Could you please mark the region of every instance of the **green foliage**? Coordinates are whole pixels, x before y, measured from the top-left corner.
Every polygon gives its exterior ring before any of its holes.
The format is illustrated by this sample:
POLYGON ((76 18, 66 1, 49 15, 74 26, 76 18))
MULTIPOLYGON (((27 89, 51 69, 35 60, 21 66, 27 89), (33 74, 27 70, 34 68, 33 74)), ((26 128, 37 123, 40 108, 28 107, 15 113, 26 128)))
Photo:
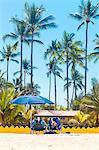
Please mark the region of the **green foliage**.
POLYGON ((18 116, 19 116, 23 109, 23 107, 21 106, 16 105, 14 106, 13 104, 13 106, 8 103, 15 97, 15 94, 14 89, 13 89, 10 88, 6 90, 2 90, 2 93, 0 95, 0 113, 2 120, 0 121, 4 124, 11 124, 12 122, 12 124, 16 122, 17 115, 18 116))
POLYGON ((96 118, 97 120, 96 115, 94 112, 90 112, 89 115, 89 116, 87 121, 89 126, 91 127, 95 127, 96 125, 96 118))
POLYGON ((83 113, 83 112, 80 111, 79 110, 78 115, 76 118, 77 121, 81 124, 85 123, 86 119, 87 121, 88 115, 83 113))
POLYGON ((33 115, 35 112, 35 110, 27 110, 27 112, 25 106, 21 105, 17 105, 11 104, 9 102, 16 97, 20 96, 22 93, 23 92, 19 93, 15 93, 15 92, 14 88, 10 88, 5 90, 3 88, 2 92, 0 94, 0 121, 2 124, 13 125, 23 125, 21 124, 29 125, 29 121, 31 116, 31 112, 33 115))
POLYGON ((93 89, 92 87, 91 93, 88 94, 84 97, 83 98, 81 101, 81 106, 83 106, 83 111, 86 110, 86 112, 90 112, 94 113, 94 114, 96 117, 96 126, 99 126, 99 120, 98 116, 99 112, 99 83, 97 82, 96 82, 95 78, 93 83, 92 81, 93 87, 93 89))
POLYGON ((83 112, 79 111, 78 113, 78 117, 77 115, 75 119, 70 119, 68 122, 69 125, 73 125, 75 127, 82 126, 86 126, 89 127, 87 126, 92 127, 96 125, 96 115, 92 112, 88 114, 84 114, 83 112))

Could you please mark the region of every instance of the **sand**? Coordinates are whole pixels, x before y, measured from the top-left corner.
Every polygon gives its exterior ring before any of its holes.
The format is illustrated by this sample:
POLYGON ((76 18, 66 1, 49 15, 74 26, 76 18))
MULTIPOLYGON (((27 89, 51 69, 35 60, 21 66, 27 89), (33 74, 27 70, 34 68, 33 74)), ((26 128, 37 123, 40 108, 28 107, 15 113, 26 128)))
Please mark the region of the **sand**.
POLYGON ((80 134, 82 135, 76 134, 63 134, 43 135, 25 134, 0 134, 0 150, 99 150, 99 134, 80 134))

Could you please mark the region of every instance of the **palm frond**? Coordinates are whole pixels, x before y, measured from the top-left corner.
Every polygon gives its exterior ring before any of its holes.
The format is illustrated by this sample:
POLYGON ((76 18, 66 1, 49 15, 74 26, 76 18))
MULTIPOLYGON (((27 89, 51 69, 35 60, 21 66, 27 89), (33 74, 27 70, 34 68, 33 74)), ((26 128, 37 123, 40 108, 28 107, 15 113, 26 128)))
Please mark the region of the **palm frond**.
POLYGON ((67 87, 70 87, 72 82, 68 82, 68 86, 67 84, 64 85, 64 91, 65 91, 67 87))
POLYGON ((93 16, 93 18, 98 19, 99 18, 99 14, 97 14, 93 16))
POLYGON ((14 42, 16 43, 12 46, 13 50, 16 50, 19 42, 17 41, 18 42, 14 42))
POLYGON ((13 58, 20 55, 20 52, 16 53, 12 53, 11 56, 13 58))
POLYGON ((42 41, 38 40, 36 40, 34 39, 33 41, 42 45, 44 45, 44 43, 42 41))
POLYGON ((4 60, 5 59, 0 59, 0 62, 3 62, 4 60))
POLYGON ((10 60, 19 64, 19 61, 11 58, 10 60))
POLYGON ((18 24, 24 22, 22 21, 17 19, 17 17, 13 17, 10 19, 10 23, 11 22, 15 24, 18 24))
POLYGON ((83 19, 81 15, 78 13, 74 13, 76 14, 70 14, 71 17, 78 20, 82 20, 83 19))
POLYGON ((55 18, 51 15, 47 17, 40 21, 40 24, 44 24, 49 22, 50 21, 54 20, 55 18))
POLYGON ((18 36, 16 34, 12 33, 11 34, 7 34, 2 37, 3 41, 5 42, 6 39, 11 38, 9 39, 14 40, 18 38, 18 36))
POLYGON ((4 59, 5 57, 5 52, 0 51, 0 55, 1 54, 4 59))
POLYGON ((13 73, 14 76, 20 73, 20 71, 15 71, 17 72, 13 73))
POLYGON ((24 39, 24 44, 25 42, 28 46, 30 44, 28 40, 29 39, 24 39))
POLYGON ((52 28, 56 28, 58 26, 53 22, 51 23, 49 23, 41 25, 40 27, 41 31, 43 29, 47 30, 46 29, 52 28))
POLYGON ((86 22, 82 22, 78 27, 77 30, 79 30, 85 23, 86 22))
POLYGON ((89 21, 94 25, 95 23, 93 21, 89 21))
POLYGON ((83 90, 84 86, 82 83, 81 85, 79 84, 76 85, 78 86, 80 90, 83 90))
POLYGON ((34 32, 34 36, 38 37, 39 39, 40 37, 40 33, 38 32, 34 32))
POLYGON ((97 34, 96 33, 96 37, 99 38, 99 35, 97 34))

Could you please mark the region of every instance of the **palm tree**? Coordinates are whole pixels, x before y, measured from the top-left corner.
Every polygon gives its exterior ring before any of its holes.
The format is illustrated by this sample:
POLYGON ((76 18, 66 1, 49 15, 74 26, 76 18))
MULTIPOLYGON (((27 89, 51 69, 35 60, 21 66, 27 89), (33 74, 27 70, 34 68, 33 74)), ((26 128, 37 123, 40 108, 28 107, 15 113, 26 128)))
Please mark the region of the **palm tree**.
POLYGON ((76 91, 75 80, 77 71, 76 70, 76 66, 78 65, 82 67, 84 67, 83 62, 83 56, 82 55, 84 51, 83 50, 81 47, 82 45, 81 41, 75 41, 71 43, 73 44, 72 45, 69 53, 70 57, 69 67, 71 64, 71 73, 74 79, 74 87, 73 91, 75 91, 75 98, 77 98, 77 97, 76 94, 77 96, 76 91))
POLYGON ((28 34, 28 30, 26 28, 26 23, 23 21, 18 21, 18 19, 16 18, 12 18, 11 21, 12 22, 16 25, 16 28, 14 33, 7 34, 3 36, 3 38, 4 42, 7 38, 13 39, 11 40, 16 40, 15 46, 16 44, 17 46, 20 42, 20 53, 21 51, 20 60, 20 91, 22 87, 22 67, 23 53, 23 42, 29 45, 29 41, 27 39, 28 34))
MULTIPOLYGON (((31 75, 30 70, 31 68, 29 59, 28 61, 26 57, 24 60, 23 58, 22 65, 22 66, 24 74, 24 88, 26 84, 26 75, 31 75)), ((15 75, 21 72, 19 71, 17 71, 13 74, 15 75)), ((33 67, 32 69, 39 69, 37 67, 33 67)))
POLYGON ((47 77, 49 78, 49 99, 50 101, 51 91, 51 78, 53 65, 52 61, 49 62, 51 63, 46 64, 48 67, 47 77))
POLYGON ((31 6, 30 7, 28 3, 25 3, 25 11, 24 9, 25 13, 25 17, 26 15, 25 20, 26 21, 29 31, 30 29, 31 38, 30 42, 31 40, 31 91, 32 93, 33 81, 33 69, 32 71, 33 63, 33 53, 34 55, 33 50, 33 46, 34 42, 36 42, 42 44, 43 44, 41 41, 37 40, 34 39, 34 35, 37 34, 39 34, 40 30, 45 29, 45 30, 52 27, 52 28, 57 26, 54 24, 56 23, 52 22, 54 19, 55 18, 51 15, 44 18, 42 18, 44 11, 45 13, 45 8, 44 10, 43 6, 38 6, 40 7, 35 6, 35 4, 34 4, 31 6))
POLYGON ((62 74, 62 70, 59 66, 58 68, 57 62, 55 63, 56 60, 54 58, 53 61, 49 61, 51 62, 47 64, 49 72, 48 70, 47 75, 48 78, 49 76, 49 99, 50 101, 51 89, 51 77, 52 73, 54 76, 54 80, 55 94, 55 109, 57 106, 57 87, 56 78, 57 76, 62 79, 61 72, 62 74))
POLYGON ((47 59, 48 56, 50 63, 47 64, 47 65, 49 68, 49 72, 47 74, 48 78, 50 75, 49 82, 49 100, 50 98, 51 84, 51 75, 53 72, 54 76, 55 90, 55 109, 56 107, 57 103, 56 105, 57 100, 56 95, 56 74, 58 74, 54 72, 58 72, 55 70, 60 69, 58 70, 62 71, 57 65, 57 61, 58 61, 60 57, 60 53, 61 51, 60 50, 61 46, 60 42, 56 40, 52 40, 51 44, 48 48, 48 50, 47 48, 44 54, 44 58, 47 59))
MULTIPOLYGON (((74 96, 74 101, 77 97, 77 91, 80 89, 82 91, 84 87, 83 82, 82 81, 83 77, 76 69, 74 74, 74 72, 72 72, 71 79, 69 77, 69 81, 67 86, 67 82, 64 86, 64 91, 67 87, 68 85, 70 87, 72 84, 73 88, 73 89, 71 101, 71 108, 73 104, 73 98, 74 96)), ((66 79, 65 78, 65 80, 66 80, 66 79)))
MULTIPOLYGON (((62 42, 62 53, 64 60, 64 61, 66 65, 66 74, 67 86, 69 83, 69 74, 68 76, 69 72, 69 63, 70 57, 69 59, 69 54, 72 44, 72 42, 74 35, 73 33, 70 34, 65 31, 64 32, 62 42)), ((69 111, 69 86, 66 87, 67 95, 67 108, 69 111)))
POLYGON ((2 59, 0 59, 0 61, 2 61, 6 60, 7 64, 7 80, 8 82, 8 78, 9 76, 8 77, 9 73, 9 62, 10 60, 14 62, 19 63, 18 60, 14 59, 21 53, 16 53, 12 50, 16 49, 15 45, 13 46, 10 45, 10 44, 5 46, 7 47, 5 49, 3 46, 3 51, 0 51, 1 55, 2 55, 2 59))
POLYGON ((79 5, 79 12, 74 14, 70 14, 70 16, 79 21, 81 21, 81 23, 78 27, 77 30, 79 30, 84 24, 86 27, 86 39, 85 54, 85 94, 86 96, 87 88, 87 55, 88 51, 87 53, 88 41, 88 31, 89 23, 90 23, 94 24, 93 19, 97 19, 99 17, 98 10, 99 6, 98 8, 99 3, 98 2, 95 6, 93 5, 91 0, 86 0, 88 1, 81 0, 81 5, 79 5))

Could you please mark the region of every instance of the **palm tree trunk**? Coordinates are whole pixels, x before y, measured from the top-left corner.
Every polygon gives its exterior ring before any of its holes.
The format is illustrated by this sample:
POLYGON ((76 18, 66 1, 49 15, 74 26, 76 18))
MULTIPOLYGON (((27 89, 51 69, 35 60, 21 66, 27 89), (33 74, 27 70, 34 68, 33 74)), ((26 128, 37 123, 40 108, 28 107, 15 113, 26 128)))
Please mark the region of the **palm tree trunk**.
POLYGON ((21 38, 21 53, 20 64, 21 62, 20 67, 20 92, 22 89, 22 66, 23 54, 23 40, 21 38))
POLYGON ((66 55, 67 53, 66 57, 66 61, 67 61, 66 65, 66 69, 67 79, 67 108, 69 111, 69 92, 68 79, 68 51, 66 51, 66 55))
POLYGON ((87 89, 87 53, 88 41, 88 22, 86 22, 86 41, 85 54, 85 95, 86 97, 87 89))
POLYGON ((33 90, 33 34, 34 34, 32 30, 32 34, 31 47, 31 94, 33 90))
POLYGON ((8 78, 9 66, 9 60, 7 60, 7 80, 8 82, 8 78))
POLYGON ((55 92, 55 110, 57 106, 57 101, 56 88, 56 74, 54 72, 54 80, 55 92))
POLYGON ((51 73, 50 71, 49 83, 49 99, 50 101, 51 91, 51 73))

